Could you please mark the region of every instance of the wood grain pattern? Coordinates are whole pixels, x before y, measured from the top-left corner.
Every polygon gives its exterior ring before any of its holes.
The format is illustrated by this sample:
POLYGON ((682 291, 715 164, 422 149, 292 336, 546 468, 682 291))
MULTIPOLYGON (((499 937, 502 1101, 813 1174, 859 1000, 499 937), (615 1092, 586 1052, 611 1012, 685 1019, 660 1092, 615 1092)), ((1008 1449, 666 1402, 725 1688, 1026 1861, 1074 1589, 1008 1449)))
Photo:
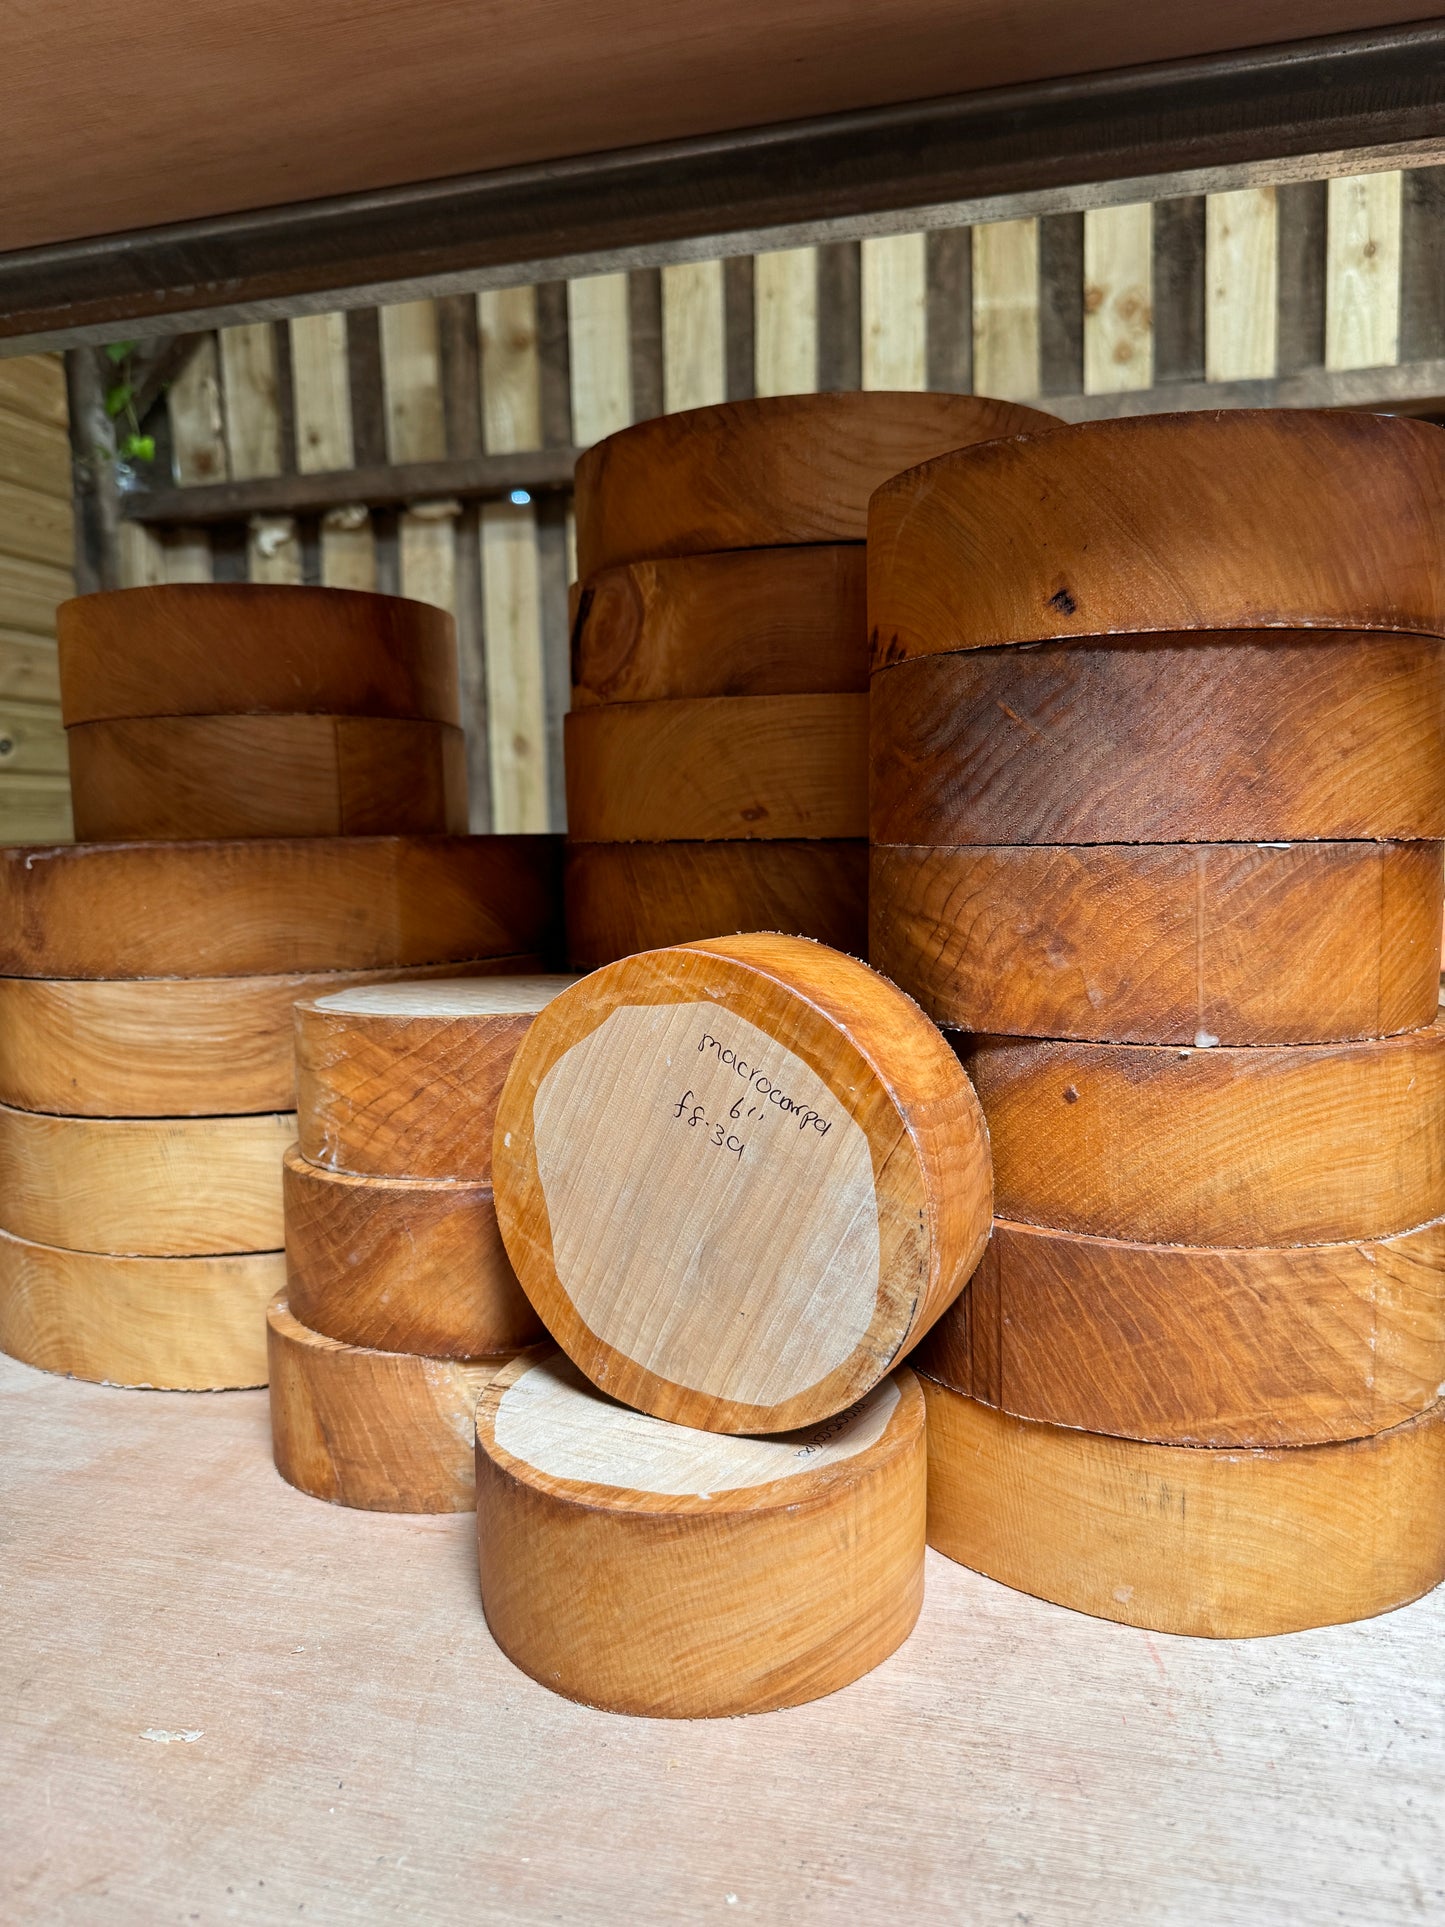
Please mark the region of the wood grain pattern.
POLYGON ((569 844, 565 852, 564 875, 568 959, 575 970, 592 970, 638 952, 742 931, 769 930, 813 939, 858 956, 867 944, 867 845, 861 841, 753 841, 691 843, 569 844))
POLYGON ((295 403, 297 468, 303 474, 344 470, 356 466, 346 315, 334 313, 293 316, 288 323, 295 403))
POLYGON ((971 396, 878 392, 760 398, 646 421, 588 451, 577 464, 578 573, 583 579, 619 562, 806 543, 858 542, 865 538, 868 496, 887 477, 951 448, 1051 424, 1038 411, 971 396))
POLYGON ((1040 327, 1040 235, 1037 217, 980 223, 971 229, 972 351, 974 383, 983 393, 1021 399, 1038 396, 1041 384, 1040 327))
POLYGON ((244 839, 216 843, 0 848, 0 975, 50 978, 199 977, 343 969, 366 970, 549 950, 556 913, 557 841, 544 837, 378 838, 244 839))
POLYGON ((229 469, 232 480, 278 475, 283 471, 282 430, 275 329, 269 320, 219 329, 218 339, 229 469))
POLYGON ((227 481, 230 472, 221 397, 217 337, 213 334, 199 335, 171 385, 166 397, 171 437, 173 469, 176 481, 185 486, 227 481))
POLYGON ((613 1711, 667 1718, 720 1717, 795 1705, 837 1690, 878 1664, 908 1636, 922 1603, 925 1472, 922 1395, 912 1373, 900 1372, 845 1418, 771 1440, 725 1439, 619 1411, 554 1352, 541 1361, 518 1360, 490 1382, 477 1408, 477 1539, 483 1603, 491 1633, 515 1664, 556 1693, 613 1711))
POLYGON ((547 714, 538 533, 535 506, 488 502, 481 511, 480 534, 482 554, 487 742, 493 825, 500 830, 516 832, 545 831, 549 826, 547 714))
POLYGON ((899 391, 928 389, 927 298, 927 235, 920 233, 866 237, 860 242, 861 321, 861 386, 866 390, 899 391))
POLYGON ((1205 352, 1206 379, 1218 382, 1264 379, 1275 375, 1278 363, 1279 235, 1278 190, 1273 186, 1255 186, 1206 195, 1205 352))
POLYGON ((1147 201, 1084 210, 1083 389, 1090 395, 1153 387, 1153 206, 1147 201))
POLYGON ((1421 1595, 1445 1578, 1445 1405, 1370 1439, 1276 1450, 1182 1448, 1093 1435, 1013 1418, 925 1379, 929 1473, 929 1543, 944 1554, 1025 1592, 1122 1624, 1199 1637, 1248 1638, 1349 1622, 1387 1611, 1421 1595))
POLYGON ((869 960, 911 993, 940 1025, 974 1031, 1150 1044, 1193 1044, 1206 1038, 1244 1045, 1328 1042, 1410 1030, 1431 1021, 1437 1000, 1442 891, 1440 843, 1345 843, 974 847, 875 846, 871 858, 869 960))
POLYGON ((566 284, 573 445, 584 448, 626 427, 632 419, 628 310, 628 279, 625 272, 573 277, 566 284))
POLYGON ((875 667, 911 656, 1003 643, 1188 630, 1311 628, 1445 633, 1445 434, 1427 423, 1341 411, 1253 410, 1094 422, 995 442, 935 462, 878 489, 868 525, 869 603, 875 667), (1367 532, 1358 515, 1362 490, 1372 505, 1367 532))
POLYGON ((488 453, 506 453, 542 447, 540 370, 537 290, 533 285, 481 291, 477 297, 481 368, 481 409, 484 446, 488 453))
POLYGON ((663 377, 664 412, 721 404, 726 398, 726 332, 723 263, 719 260, 665 264, 661 270, 663 377))
POLYGON ((81 1253, 30 1243, 0 1231, 0 1350, 39 1369, 108 1384, 178 1390, 224 1390, 265 1384, 267 1373, 264 1332, 265 1307, 284 1282, 283 1253, 168 1258, 81 1253))
POLYGON ((498 1107, 493 1178, 505 1244, 526 1292, 553 1336, 595 1384, 652 1415, 721 1432, 773 1431, 830 1417, 867 1392, 959 1293, 987 1238, 991 1198, 987 1137, 973 1094, 946 1044, 909 999, 857 961, 796 938, 755 934, 675 947, 615 963, 562 993, 534 1021, 516 1055, 498 1107))
POLYGON ((767 250, 754 257, 754 394, 768 398, 812 393, 818 387, 819 255, 815 246, 767 250))
POLYGON ((1400 359, 1403 175, 1397 170, 1329 179, 1325 311, 1325 366, 1332 370, 1392 364, 1400 359))
POLYGON ((917 1368, 954 1389, 1015 1416, 1092 1432, 1180 1446, 1298 1446, 1373 1435, 1417 1415, 1434 1402, 1445 1374, 1445 1220, 1386 1239, 1295 1247, 1226 1249, 1130 1243, 996 1220, 989 1245, 967 1288, 912 1356, 917 1368))

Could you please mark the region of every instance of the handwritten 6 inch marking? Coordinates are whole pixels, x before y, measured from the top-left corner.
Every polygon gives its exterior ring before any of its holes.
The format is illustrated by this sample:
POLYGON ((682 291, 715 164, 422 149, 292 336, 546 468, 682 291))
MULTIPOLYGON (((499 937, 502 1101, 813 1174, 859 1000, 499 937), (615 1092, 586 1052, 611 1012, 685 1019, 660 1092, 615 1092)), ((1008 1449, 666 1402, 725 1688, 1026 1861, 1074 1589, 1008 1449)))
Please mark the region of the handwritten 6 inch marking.
POLYGON ((744 1141, 727 1132, 723 1124, 709 1123, 703 1106, 689 1088, 678 1101, 674 1109, 674 1116, 682 1121, 691 1129, 703 1128, 705 1142, 732 1153, 740 1162, 746 1146, 744 1141))

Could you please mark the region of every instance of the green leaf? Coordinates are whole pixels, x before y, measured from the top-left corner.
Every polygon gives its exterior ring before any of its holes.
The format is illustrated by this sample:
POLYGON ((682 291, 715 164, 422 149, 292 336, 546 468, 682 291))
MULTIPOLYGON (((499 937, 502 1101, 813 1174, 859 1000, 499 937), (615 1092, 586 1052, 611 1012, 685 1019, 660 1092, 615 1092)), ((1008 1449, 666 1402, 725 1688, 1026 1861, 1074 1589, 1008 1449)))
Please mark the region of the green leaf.
POLYGON ((133 397, 133 386, 128 382, 122 382, 113 385, 106 391, 105 406, 108 416, 114 419, 124 412, 129 406, 133 397))
POLYGON ((129 434, 123 440, 121 451, 126 458, 148 462, 155 459, 155 441, 151 435, 129 434))
POLYGON ((104 352, 113 365, 119 365, 129 358, 138 345, 135 341, 124 341, 106 345, 104 352))

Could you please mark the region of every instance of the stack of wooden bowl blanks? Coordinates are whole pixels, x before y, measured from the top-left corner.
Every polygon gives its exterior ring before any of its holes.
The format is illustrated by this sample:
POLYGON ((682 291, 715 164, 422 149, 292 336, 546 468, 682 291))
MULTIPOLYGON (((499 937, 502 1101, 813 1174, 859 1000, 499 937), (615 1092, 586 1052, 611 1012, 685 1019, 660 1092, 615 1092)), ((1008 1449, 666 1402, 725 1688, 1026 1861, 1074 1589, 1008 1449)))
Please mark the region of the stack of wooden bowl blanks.
POLYGON ((577 469, 578 586, 574 592, 573 708, 564 725, 569 841, 566 879, 569 949, 575 967, 590 969, 643 949, 743 930, 774 928, 861 952, 866 932, 867 653, 863 551, 868 493, 890 474, 945 450, 1049 421, 1034 410, 964 395, 868 393, 774 397, 700 409, 647 421, 595 445, 577 469))
POLYGON ((939 1549, 1009 1583, 1083 1610, 1161 1630, 1222 1636, 1268 1633, 1363 1617, 1415 1598, 1445 1569, 1445 1032, 1436 1023, 1445 797, 1445 435, 1423 424, 1364 416, 1252 413, 1123 421, 1034 435, 945 458, 880 490, 870 526, 870 608, 878 649, 872 685, 872 957, 959 1038, 992 1134, 998 1222, 981 1271, 918 1355, 930 1403, 931 1535, 939 1549))
POLYGON ((454 624, 445 612, 417 602, 349 591, 281 586, 204 584, 147 587, 79 597, 58 611, 61 684, 77 838, 99 840, 460 833, 467 829, 466 758, 460 718, 454 624))
POLYGON ((545 1337, 541 1323, 519 1286, 501 1241, 492 1191, 493 1132, 499 1095, 512 1058, 535 1017, 574 980, 564 976, 506 976, 390 983, 303 998, 295 1005, 299 1140, 284 1156, 286 1290, 269 1311, 271 1406, 275 1463, 288 1482, 320 1498, 364 1509, 409 1512, 467 1510, 474 1503, 474 1412, 481 1387, 508 1361, 545 1337))
POLYGON ((757 1711, 814 1698, 850 1682, 891 1653, 911 1629, 921 1601, 926 1474, 921 1388, 898 1361, 958 1296, 989 1235, 991 1188, 987 1130, 957 1055, 908 997, 851 957, 796 937, 751 935, 664 948, 610 965, 566 990, 537 1017, 513 1061, 497 1112, 493 1175, 502 1236, 523 1288, 561 1352, 516 1362, 489 1385, 477 1413, 478 1546, 483 1607, 498 1644, 535 1679, 577 1700, 635 1714, 694 1717, 757 1711))

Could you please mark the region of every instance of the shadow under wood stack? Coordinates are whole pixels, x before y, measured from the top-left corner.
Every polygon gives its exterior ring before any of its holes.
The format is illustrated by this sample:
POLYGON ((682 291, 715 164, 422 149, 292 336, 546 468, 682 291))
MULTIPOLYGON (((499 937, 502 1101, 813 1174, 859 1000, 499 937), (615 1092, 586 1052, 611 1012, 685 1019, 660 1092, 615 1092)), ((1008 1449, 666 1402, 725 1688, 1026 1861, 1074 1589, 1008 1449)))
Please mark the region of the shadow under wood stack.
POLYGON ((566 877, 569 949, 574 966, 590 969, 644 949, 747 929, 775 928, 859 952, 865 940, 867 664, 863 551, 868 493, 893 472, 948 449, 1050 421, 1033 409, 966 396, 876 392, 759 399, 664 416, 617 433, 584 454, 577 469, 578 570, 572 640, 573 708, 564 725, 569 841, 566 877))
POLYGON ((1445 783, 1445 435, 1409 420, 1302 413, 1143 418, 1057 430, 962 452, 896 478, 875 495, 870 518, 872 959, 955 1031, 989 1123, 996 1173, 995 1235, 976 1277, 916 1355, 930 1407, 930 1534, 940 1550, 1009 1583, 1095 1614, 1168 1631, 1224 1636, 1269 1633, 1361 1617, 1413 1599, 1445 1574, 1445 1031, 1437 1026, 1445 783))

